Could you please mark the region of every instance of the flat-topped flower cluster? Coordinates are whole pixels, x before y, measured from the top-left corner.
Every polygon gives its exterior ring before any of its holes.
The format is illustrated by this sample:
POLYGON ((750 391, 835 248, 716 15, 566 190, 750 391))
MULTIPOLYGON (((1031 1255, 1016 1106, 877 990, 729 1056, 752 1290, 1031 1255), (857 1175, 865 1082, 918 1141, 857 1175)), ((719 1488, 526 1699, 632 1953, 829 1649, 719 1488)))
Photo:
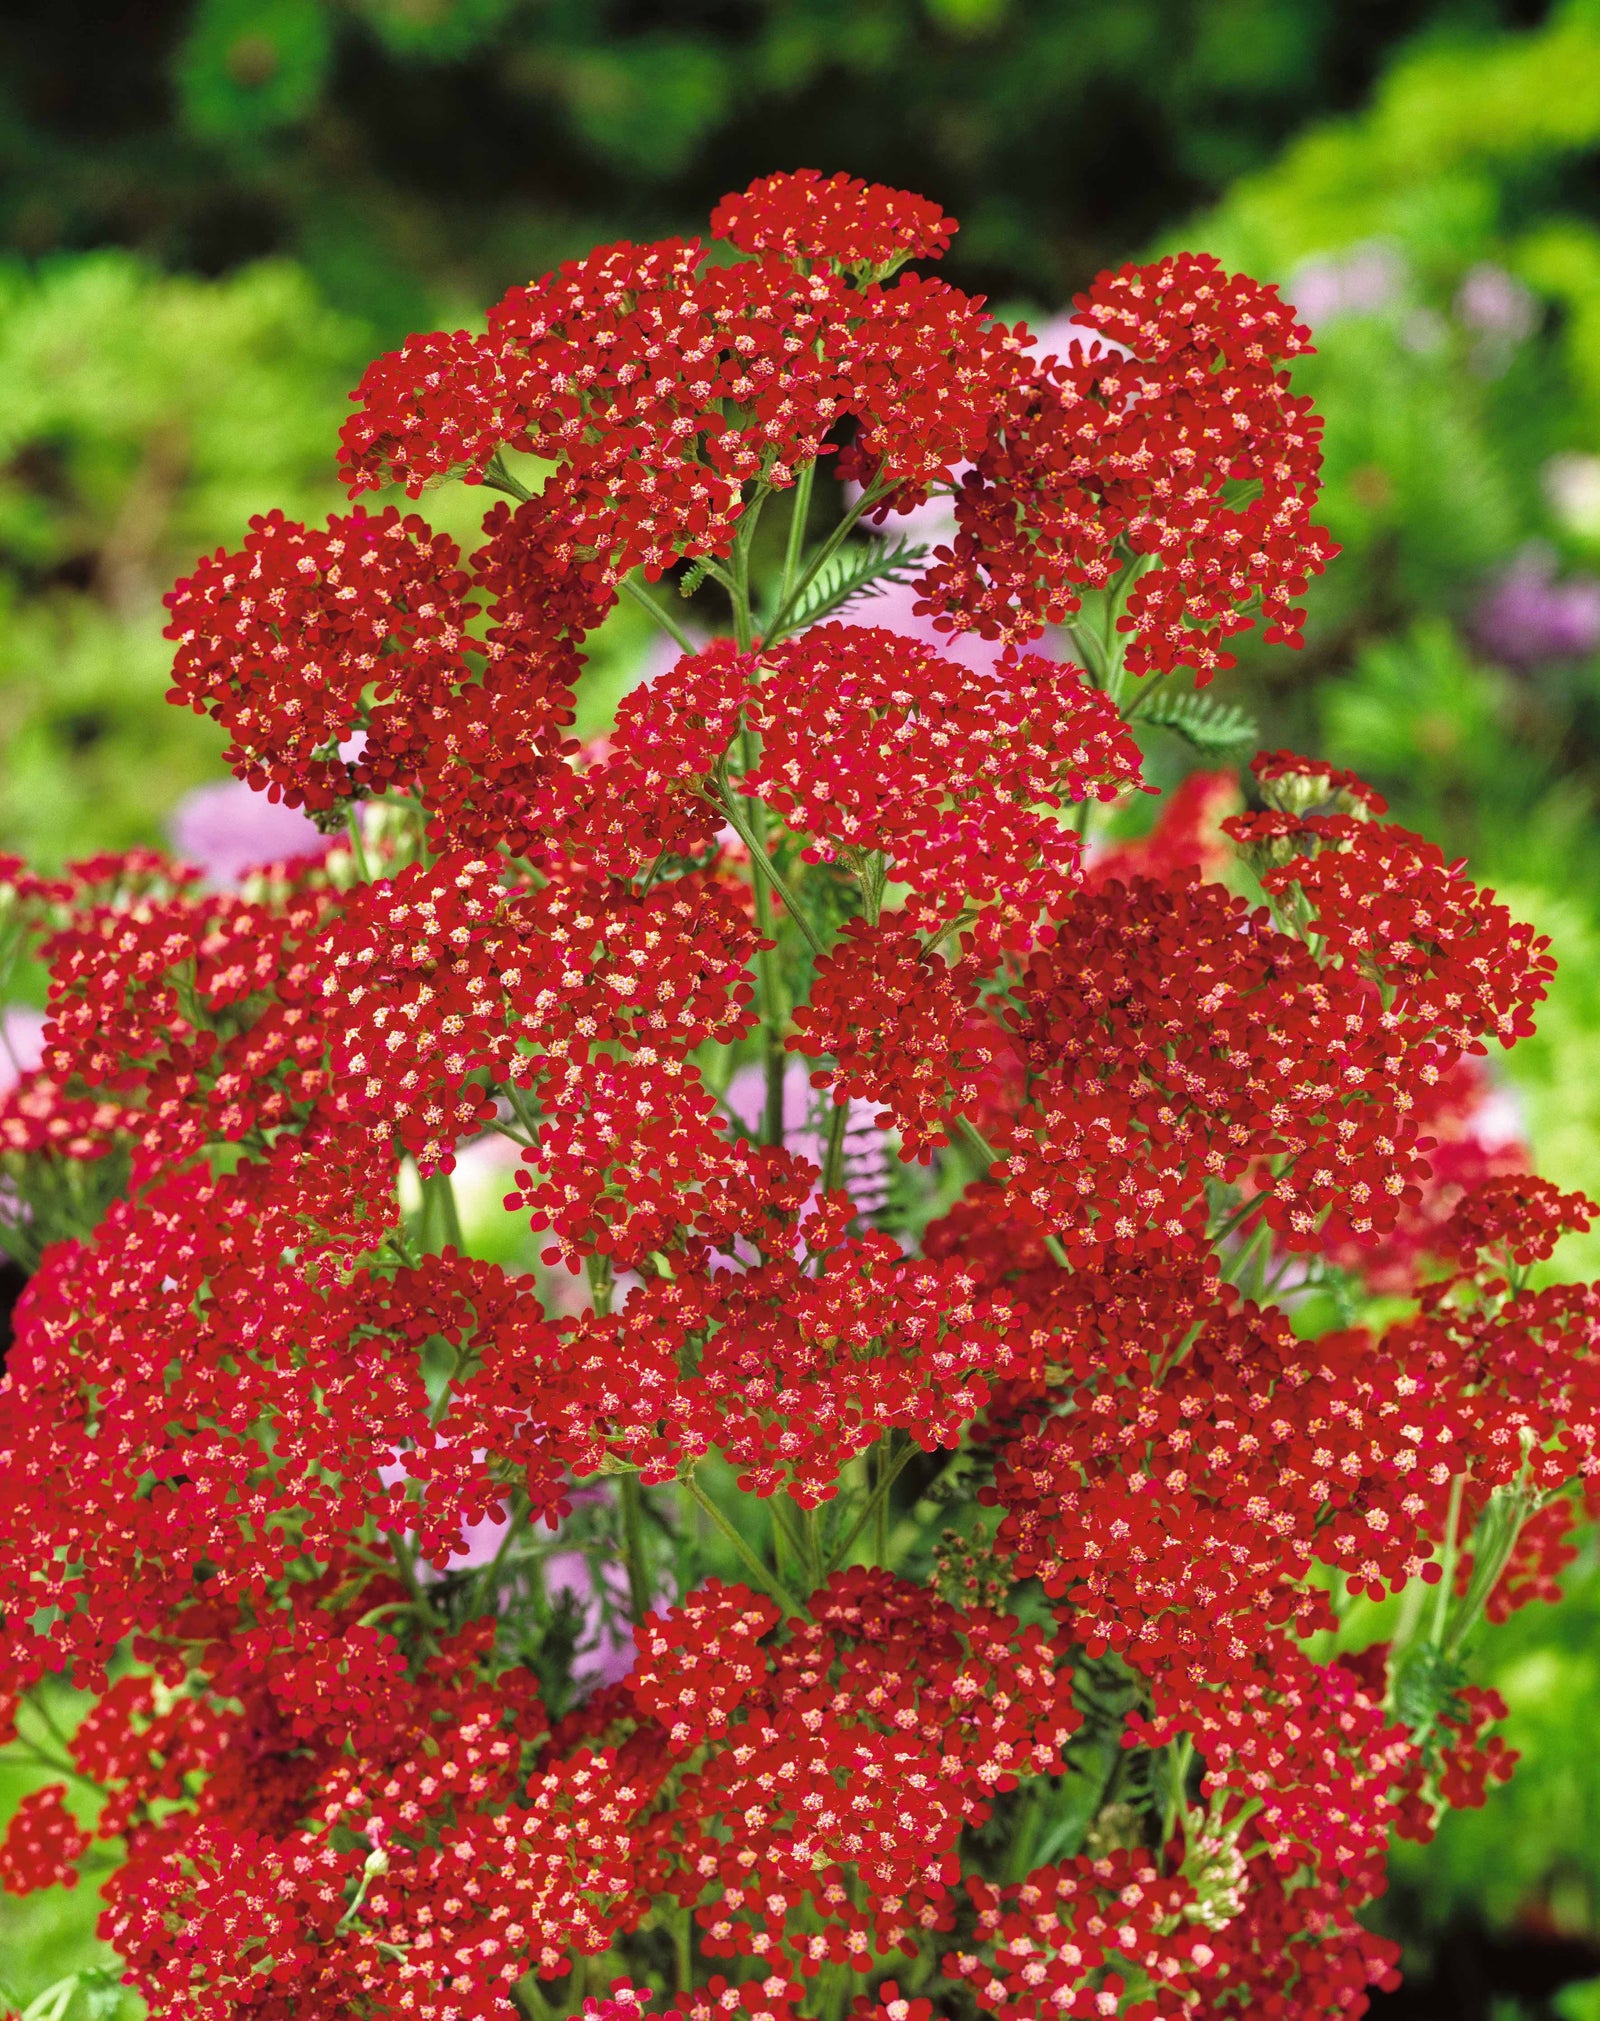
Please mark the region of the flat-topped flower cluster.
POLYGON ((1595 1212, 1464 1133, 1488 1046, 1525 1036, 1554 966, 1544 943, 1345 772, 1279 751, 1256 758, 1245 803, 1198 776, 1140 842, 1091 837, 1093 810, 1144 789, 1140 717, 1178 727, 1242 630, 1297 644, 1305 583, 1333 554, 1314 523, 1319 425, 1284 368, 1309 340, 1277 293, 1192 255, 1105 275, 1079 299, 1065 357, 905 262, 935 259, 956 227, 921 198, 801 171, 726 199, 701 244, 607 247, 500 302, 483 331, 418 337, 368 370, 342 448, 351 491, 462 478, 500 491, 473 556, 392 505, 305 528, 268 514, 171 593, 176 700, 216 717, 240 778, 317 815, 327 848, 225 888, 142 852, 43 878, 0 864, 0 952, 37 947, 50 973, 45 1056, 0 1102, 5 1243, 33 1267, 0 1395, 0 1686, 15 1759, 40 1772, 0 1846, 0 1884, 24 1892, 104 1868, 102 1932, 153 2015, 177 2021, 484 2021, 675 2010, 685 2021, 1357 2015, 1396 1957, 1356 1916, 1382 1888, 1386 1848, 1511 1769, 1466 1659, 1476 1622, 1549 1592, 1600 1495, 1600 1296, 1544 1272, 1559 1236, 1595 1212), (572 736, 585 640, 626 596, 683 648, 587 745, 572 736), (506 1209, 539 1231, 543 1267, 519 1273, 466 1252, 450 1180, 459 1154, 496 1135, 519 1152, 506 1209), (949 651, 849 617, 852 597, 907 570, 949 651), (625 1676, 585 1677, 585 1608, 632 1633, 625 1676), (935 500, 947 535, 921 557, 863 531, 935 500), (1353 1647, 1345 1613, 1411 1587, 1394 1640, 1353 1647), (554 1552, 589 1565, 588 1600, 553 1584, 554 1552), (726 635, 696 648, 675 589, 726 635))

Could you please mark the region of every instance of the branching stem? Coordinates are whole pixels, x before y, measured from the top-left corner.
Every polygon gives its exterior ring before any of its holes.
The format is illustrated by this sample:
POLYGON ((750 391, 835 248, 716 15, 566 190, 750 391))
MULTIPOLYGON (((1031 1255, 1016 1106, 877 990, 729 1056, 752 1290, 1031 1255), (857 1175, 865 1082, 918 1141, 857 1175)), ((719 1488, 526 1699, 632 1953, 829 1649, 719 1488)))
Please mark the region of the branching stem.
POLYGON ((681 1484, 722 1535, 751 1574, 791 1617, 802 1612, 799 1604, 775 1574, 766 1566, 691 1473, 680 1476, 681 1484))

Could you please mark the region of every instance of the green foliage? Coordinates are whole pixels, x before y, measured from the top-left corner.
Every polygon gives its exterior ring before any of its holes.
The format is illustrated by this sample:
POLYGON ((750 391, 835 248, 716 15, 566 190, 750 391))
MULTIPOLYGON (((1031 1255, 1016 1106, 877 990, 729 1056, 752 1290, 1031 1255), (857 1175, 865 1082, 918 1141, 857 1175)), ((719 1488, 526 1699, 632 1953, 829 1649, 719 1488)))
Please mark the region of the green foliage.
POLYGON ((1334 0, 753 0, 305 0, 147 0, 137 9, 101 10, 90 35, 76 9, 31 9, 10 38, 0 108, 0 228, 33 252, 105 242, 138 244, 170 264, 212 266, 246 248, 306 260, 331 299, 373 309, 396 338, 446 277, 450 292, 477 300, 599 239, 699 227, 721 191, 763 170, 811 161, 930 191, 964 220, 953 263, 957 279, 1057 301, 1159 226, 1269 162, 1304 119, 1354 103, 1423 11, 1450 22, 1516 19, 1518 0, 1413 0, 1353 9, 1334 0))
POLYGON ((785 620, 785 630, 797 631, 822 618, 842 615, 848 607, 871 589, 913 581, 928 553, 926 546, 903 540, 892 543, 870 542, 842 548, 808 584, 785 620))
POLYGON ((301 117, 317 99, 327 76, 332 50, 331 22, 321 0, 200 0, 190 30, 176 55, 175 72, 184 119, 197 136, 236 148, 301 117))
POLYGON ((25 847, 50 863, 85 848, 159 839, 159 821, 184 788, 219 771, 216 730, 163 704, 169 664, 160 596, 197 553, 239 533, 251 514, 279 498, 312 515, 339 501, 328 446, 367 334, 325 308, 301 274, 281 264, 250 269, 222 284, 160 278, 124 255, 104 254, 39 269, 0 268, 0 529, 0 736, 8 756, 0 781, 0 847, 25 847))
POLYGON ((1204 691, 1197 692, 1169 681, 1156 690, 1137 718, 1141 725, 1166 729, 1176 734, 1195 751, 1208 756, 1244 750, 1259 743, 1259 733, 1252 717, 1237 705, 1204 691))

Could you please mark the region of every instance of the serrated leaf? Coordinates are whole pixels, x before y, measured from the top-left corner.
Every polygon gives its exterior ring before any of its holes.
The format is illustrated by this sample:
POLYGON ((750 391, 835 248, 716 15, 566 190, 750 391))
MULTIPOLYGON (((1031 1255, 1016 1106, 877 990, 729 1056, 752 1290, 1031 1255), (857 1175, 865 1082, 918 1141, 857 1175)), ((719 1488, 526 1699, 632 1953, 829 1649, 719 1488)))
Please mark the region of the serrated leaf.
POLYGON ((876 542, 844 550, 832 558, 808 586, 783 626, 786 633, 795 631, 839 611, 872 588, 911 580, 929 551, 925 545, 899 541, 891 548, 876 542))
POLYGON ((708 564, 703 560, 694 562, 679 581, 678 590, 679 596, 686 599, 693 596, 707 579, 709 572, 708 564))
POLYGON ((1203 753, 1215 753, 1257 743, 1260 734, 1252 717, 1232 703, 1221 702, 1203 694, 1190 690, 1171 693, 1157 693, 1137 717, 1139 722, 1167 729, 1184 738, 1196 750, 1203 753))

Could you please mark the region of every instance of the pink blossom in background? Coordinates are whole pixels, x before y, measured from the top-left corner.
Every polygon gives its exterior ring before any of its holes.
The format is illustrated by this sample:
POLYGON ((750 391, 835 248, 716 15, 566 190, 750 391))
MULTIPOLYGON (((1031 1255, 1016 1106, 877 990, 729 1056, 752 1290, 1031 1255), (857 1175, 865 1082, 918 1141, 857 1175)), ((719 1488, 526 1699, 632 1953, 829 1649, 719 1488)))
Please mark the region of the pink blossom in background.
POLYGON ((1482 652, 1509 668, 1522 669, 1564 659, 1584 658, 1600 648, 1600 580, 1586 574, 1557 581, 1555 556, 1548 550, 1534 545, 1521 553, 1479 606, 1473 620, 1473 634, 1482 652))
POLYGON ((1373 315, 1395 306, 1402 298, 1408 276, 1406 264, 1398 249, 1383 242, 1373 242, 1353 247, 1340 254, 1306 261, 1292 273, 1283 289, 1284 298, 1293 304, 1301 320, 1315 330, 1345 315, 1373 315))
MULTIPOLYGON (((853 1099, 846 1104, 844 1159, 846 1186, 859 1207, 869 1213, 883 1205, 888 1195, 884 1169, 885 1134, 875 1127, 876 1105, 853 1099)), ((786 1062, 784 1085, 784 1134, 786 1147, 821 1168, 826 1154, 825 1127, 831 1112, 831 1097, 810 1088, 809 1067, 798 1061, 786 1062), (808 1125, 808 1119, 823 1105, 823 1128, 808 1125)), ((731 1078, 723 1100, 728 1111, 753 1134, 760 1129, 765 1107, 765 1075, 759 1064, 740 1066, 731 1078)))
POLYGON ((241 781, 231 779, 200 786, 185 796, 171 815, 169 831, 175 853, 200 867, 213 886, 236 885, 248 868, 321 853, 328 842, 304 812, 273 802, 241 781))
POLYGON ((1470 269, 1460 284, 1455 301, 1456 318, 1473 331, 1514 344, 1529 336, 1538 322, 1538 302, 1528 289, 1505 269, 1491 263, 1481 263, 1470 269))
POLYGON ((609 1608, 603 1608, 591 1563, 583 1552, 555 1552, 543 1562, 546 1595, 553 1605, 559 1593, 570 1593, 585 1617, 579 1643, 579 1655, 588 1654, 590 1661, 575 1668, 575 1683, 599 1687, 620 1681, 632 1669, 637 1649, 628 1619, 628 1592, 626 1576, 619 1564, 608 1562, 602 1573, 604 1595, 609 1608))
POLYGON ((22 1077, 35 1071, 42 1062, 43 1033, 46 1022, 44 1014, 25 1006, 13 1005, 0 1012, 0 1096, 15 1087, 22 1077))

